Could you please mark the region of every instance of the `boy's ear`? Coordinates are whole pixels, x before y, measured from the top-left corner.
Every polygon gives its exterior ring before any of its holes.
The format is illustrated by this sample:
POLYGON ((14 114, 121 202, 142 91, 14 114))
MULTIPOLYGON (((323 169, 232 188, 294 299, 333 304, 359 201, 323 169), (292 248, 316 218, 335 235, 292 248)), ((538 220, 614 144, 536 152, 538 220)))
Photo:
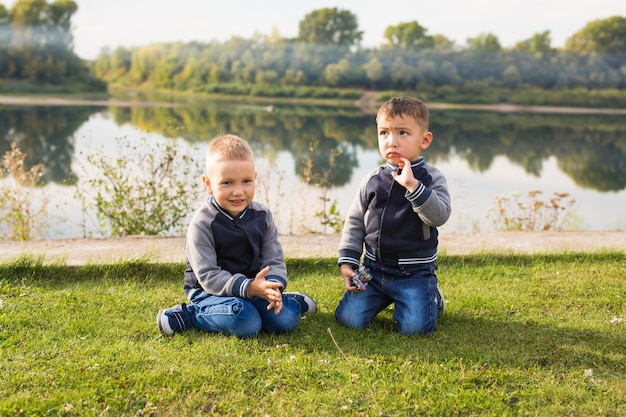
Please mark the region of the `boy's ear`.
POLYGON ((204 184, 209 194, 212 194, 211 184, 210 183, 210 179, 205 175, 202 176, 202 181, 204 184))
POLYGON ((432 132, 428 131, 427 130, 424 134, 423 140, 421 145, 421 149, 423 150, 429 147, 433 139, 433 135, 432 132))

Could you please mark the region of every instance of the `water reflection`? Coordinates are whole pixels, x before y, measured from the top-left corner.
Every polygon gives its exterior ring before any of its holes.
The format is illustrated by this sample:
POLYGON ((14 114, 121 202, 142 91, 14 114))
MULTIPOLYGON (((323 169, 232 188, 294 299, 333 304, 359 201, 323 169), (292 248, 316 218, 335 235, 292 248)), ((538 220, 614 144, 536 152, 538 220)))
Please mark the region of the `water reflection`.
MULTIPOLYGON (((481 111, 447 111, 433 110, 431 114, 431 128, 436 138, 428 150, 429 161, 446 160, 453 151, 480 173, 488 170, 497 156, 506 156, 512 163, 520 165, 528 173, 536 176, 540 175, 543 162, 551 157, 556 157, 560 168, 570 176, 579 186, 600 191, 617 191, 626 188, 626 129, 621 116, 607 115, 563 115, 498 113, 481 111)), ((341 150, 342 154, 333 172, 330 184, 337 186, 349 181, 351 174, 350 165, 357 163, 356 145, 369 149, 376 149, 374 116, 362 114, 359 110, 330 107, 278 106, 273 113, 237 104, 213 104, 203 106, 178 108, 113 108, 116 123, 130 123, 146 131, 157 132, 167 137, 182 137, 190 141, 209 138, 221 132, 235 132, 248 139, 270 159, 276 152, 287 151, 298 161, 296 174, 302 176, 304 161, 314 160, 318 175, 326 172, 333 150, 341 150)))
POLYGON ((350 181, 354 165, 357 163, 357 144, 368 148, 376 146, 376 136, 372 134, 372 116, 363 114, 355 108, 345 109, 317 107, 275 107, 274 111, 268 112, 265 106, 252 106, 235 103, 209 103, 202 106, 179 108, 111 108, 116 123, 121 124, 129 123, 147 132, 162 134, 166 137, 182 137, 189 141, 208 140, 218 134, 225 132, 233 132, 250 141, 253 147, 271 161, 281 152, 289 152, 296 161, 296 174, 302 179, 323 178, 330 172, 329 182, 333 186, 340 186, 350 181), (312 173, 306 170, 310 162, 312 173), (334 160, 333 168, 330 163, 334 160))
MULTIPOLYGON (((431 126, 435 139, 427 152, 430 163, 445 160, 454 152, 480 173, 488 170, 497 156, 506 156, 511 163, 520 165, 529 174, 540 176, 543 162, 550 157, 556 157, 559 167, 581 187, 604 191, 618 191, 626 188, 626 126, 622 122, 622 116, 598 115, 562 115, 497 113, 480 111, 447 111, 433 110, 431 114, 431 126)), ((365 149, 376 149, 374 116, 361 113, 358 109, 329 107, 279 106, 272 112, 265 111, 263 106, 248 106, 235 103, 206 103, 190 107, 163 108, 153 107, 110 108, 117 125, 128 123, 146 132, 157 133, 167 137, 181 137, 191 142, 206 140, 222 132, 234 132, 251 141, 254 147, 270 160, 279 152, 287 151, 297 160, 295 173, 303 179, 307 161, 313 161, 314 175, 323 177, 329 170, 333 154, 340 150, 329 179, 331 185, 340 186, 350 181, 354 165, 358 164, 357 145, 365 149)), ((60 183, 76 177, 71 171, 74 135, 77 128, 101 107, 7 107, 0 109, 0 133, 3 139, 0 149, 4 154, 13 140, 27 155, 27 165, 43 162, 46 169, 44 180, 60 183)))
POLYGON ((60 183, 67 181, 72 182, 76 179, 71 167, 74 150, 74 133, 91 115, 101 110, 101 108, 91 107, 46 107, 32 106, 4 107, 0 106, 0 151, 3 156, 10 148, 10 144, 14 141, 22 152, 26 153, 25 165, 28 169, 38 163, 43 163, 44 167, 42 181, 60 183))

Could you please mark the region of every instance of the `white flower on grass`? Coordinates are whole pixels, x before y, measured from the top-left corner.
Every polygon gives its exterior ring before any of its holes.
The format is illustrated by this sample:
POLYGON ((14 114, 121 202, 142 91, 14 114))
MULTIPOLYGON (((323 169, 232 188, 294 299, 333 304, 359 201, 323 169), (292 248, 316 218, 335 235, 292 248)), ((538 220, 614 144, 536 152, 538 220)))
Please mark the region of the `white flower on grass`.
MULTIPOLYGON (((617 324, 621 324, 623 321, 623 319, 618 317, 614 317, 610 320, 610 324, 617 325, 617 324)), ((1 302, 0 305, 1 307, 1 302)))
POLYGON ((587 381, 591 383, 595 383, 596 381, 592 374, 594 374, 593 369, 589 368, 584 371, 584 379, 585 377, 587 381))

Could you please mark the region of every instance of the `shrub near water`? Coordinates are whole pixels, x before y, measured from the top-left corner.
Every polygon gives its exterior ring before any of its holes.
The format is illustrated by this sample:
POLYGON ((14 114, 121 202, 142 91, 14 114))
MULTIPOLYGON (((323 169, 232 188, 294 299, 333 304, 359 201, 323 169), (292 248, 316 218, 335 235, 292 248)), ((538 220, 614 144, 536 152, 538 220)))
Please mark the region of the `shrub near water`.
POLYGON ((47 212, 47 198, 35 195, 40 182, 42 174, 42 164, 35 165, 28 170, 25 169, 24 163, 26 156, 17 146, 14 141, 11 145, 11 150, 6 152, 0 170, 0 219, 0 240, 23 241, 43 237, 47 231, 48 225, 45 219, 47 212))
POLYGON ((183 153, 181 148, 172 141, 161 144, 144 138, 135 146, 123 138, 118 138, 118 156, 107 156, 102 152, 86 156, 91 168, 86 171, 91 172, 85 181, 86 187, 77 188, 77 195, 88 208, 95 208, 102 233, 108 236, 148 235, 161 236, 184 234, 184 220, 194 209, 202 188, 200 181, 201 169, 197 161, 191 156, 183 153))
POLYGON ((0 415, 102 415, 363 416, 439 416, 468 415, 507 416, 618 416, 626 414, 624 381, 626 377, 626 327, 624 323, 623 253, 524 255, 488 254, 440 258, 439 282, 448 302, 445 315, 439 320, 437 332, 428 336, 402 336, 394 331, 391 309, 385 309, 370 328, 360 331, 343 328, 334 321, 333 313, 344 289, 336 268, 336 259, 288 259, 289 291, 304 291, 317 299, 319 312, 305 317, 294 332, 280 337, 264 334, 252 339, 239 339, 192 330, 169 339, 160 335, 154 321, 158 310, 185 301, 181 287, 184 264, 154 264, 139 260, 108 265, 67 266, 42 264, 40 260, 24 258, 0 267, 0 415))

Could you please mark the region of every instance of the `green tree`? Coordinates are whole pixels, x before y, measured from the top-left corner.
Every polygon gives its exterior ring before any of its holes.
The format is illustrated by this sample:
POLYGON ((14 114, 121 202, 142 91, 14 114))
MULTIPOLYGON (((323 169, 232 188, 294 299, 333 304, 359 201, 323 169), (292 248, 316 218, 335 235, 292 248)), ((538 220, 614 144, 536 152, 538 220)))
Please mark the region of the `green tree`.
POLYGON ((332 63, 327 65, 324 71, 324 77, 327 82, 333 86, 341 86, 342 81, 347 77, 350 71, 350 65, 347 59, 343 59, 336 63, 332 63))
POLYGON ((514 88, 518 85, 521 80, 520 73, 515 65, 509 65, 503 72, 502 76, 505 86, 512 88, 514 88))
POLYGON ((206 78, 208 82, 214 84, 218 84, 223 81, 226 81, 228 77, 227 71, 223 69, 223 67, 216 65, 210 65, 208 68, 208 72, 206 78))
POLYGON ((57 0, 49 4, 44 0, 17 0, 8 12, 4 6, 0 4, 0 77, 17 81, 18 85, 24 81, 60 85, 71 78, 74 89, 78 84, 84 91, 101 90, 107 87, 89 74, 87 66, 73 51, 72 17, 79 8, 74 0, 57 0))
POLYGON ((305 16, 299 25, 299 32, 298 39, 306 43, 325 44, 343 45, 350 46, 358 45, 362 38, 363 32, 358 30, 358 22, 356 16, 348 10, 341 10, 335 7, 315 10, 305 16))
POLYGON ((132 51, 128 49, 121 47, 117 47, 112 53, 110 57, 111 66, 111 70, 115 73, 124 74, 130 70, 131 64, 132 51))
POLYGON ((393 82, 400 85, 404 88, 409 88, 414 80, 415 74, 413 68, 406 64, 402 57, 398 56, 394 61, 391 67, 391 77, 393 82))
POLYGON ((307 82, 305 74, 302 70, 298 70, 291 68, 287 68, 284 75, 282 79, 282 83, 289 85, 293 85, 306 84, 307 82))
POLYGON ((382 64, 378 58, 374 56, 363 66, 363 68, 367 77, 371 83, 371 88, 374 89, 376 82, 383 78, 384 71, 382 64))
POLYGON ((551 46, 551 42, 550 31, 546 31, 534 34, 532 38, 516 43, 512 50, 516 51, 521 52, 538 53, 547 53, 553 51, 553 49, 551 46))
POLYGON ((8 11, 5 6, 1 3, 0 4, 0 24, 8 24, 10 20, 9 19, 9 15, 8 11))
POLYGON ((44 0, 17 0, 13 6, 11 14, 11 21, 14 33, 13 40, 13 46, 18 48, 29 47, 36 47, 40 48, 55 47, 69 50, 73 50, 73 37, 71 31, 71 18, 78 8, 77 4, 71 0, 58 0, 49 4, 44 0))
POLYGON ((41 21, 45 14, 45 9, 47 5, 46 0, 17 0, 14 4, 11 13, 11 21, 13 34, 12 39, 12 44, 13 48, 22 49, 20 48, 32 47, 38 44, 34 31, 42 23, 41 21))
POLYGON ((67 47, 71 50, 73 49, 73 36, 71 30, 71 19, 78 9, 78 5, 72 0, 57 0, 48 5, 48 23, 52 28, 55 35, 55 39, 59 41, 63 45, 67 47))
POLYGON ((498 39, 494 34, 490 33, 486 33, 474 38, 468 38, 467 43, 468 49, 472 51, 481 53, 486 52, 500 52, 502 48, 498 39))
POLYGON ((271 85, 276 83, 279 77, 277 72, 274 70, 259 70, 255 75, 255 84, 260 85, 271 85))
POLYGON ((461 83, 463 79, 459 75, 458 71, 456 67, 452 62, 448 61, 444 61, 440 68, 440 76, 442 79, 444 84, 453 85, 457 85, 461 83))
POLYGON ((455 46, 453 41, 441 34, 436 34, 431 36, 433 43, 433 48, 440 51, 445 52, 452 52, 455 46))
POLYGON ((427 30, 416 21, 406 22, 393 26, 388 26, 384 33, 384 37, 387 41, 387 46, 389 47, 413 50, 428 48, 432 48, 434 45, 434 39, 426 34, 427 30))
POLYGON ((595 53, 607 54, 620 53, 626 53, 626 17, 618 16, 608 18, 595 20, 589 23, 582 29, 566 40, 564 51, 582 55, 587 55, 595 53))

